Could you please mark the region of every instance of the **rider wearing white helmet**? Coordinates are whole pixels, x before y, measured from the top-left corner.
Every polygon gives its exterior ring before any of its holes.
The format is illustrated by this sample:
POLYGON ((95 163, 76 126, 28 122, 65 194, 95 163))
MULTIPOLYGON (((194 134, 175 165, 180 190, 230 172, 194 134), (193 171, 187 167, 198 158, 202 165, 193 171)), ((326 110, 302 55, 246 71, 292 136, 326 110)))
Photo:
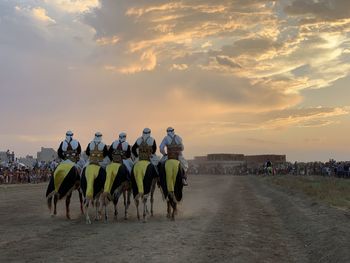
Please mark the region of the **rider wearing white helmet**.
POLYGON ((149 161, 153 154, 155 154, 157 147, 155 139, 151 136, 151 131, 149 128, 145 128, 141 137, 138 138, 132 147, 132 152, 134 156, 139 158, 139 160, 147 160, 149 161))
POLYGON ((96 132, 95 135, 94 139, 89 143, 86 149, 86 153, 89 157, 89 160, 90 164, 95 164, 99 165, 108 154, 107 146, 102 141, 102 135, 100 132, 96 132))
POLYGON ((58 156, 63 160, 69 160, 73 162, 78 162, 81 151, 81 146, 79 142, 77 140, 73 139, 73 135, 74 135, 72 131, 67 131, 66 134, 66 140, 62 141, 58 149, 58 156))
MULTIPOLYGON (((183 158, 182 153, 184 149, 184 145, 183 144, 182 139, 179 135, 175 134, 174 128, 170 127, 168 127, 166 131, 167 131, 167 134, 162 141, 160 145, 160 152, 169 159, 173 159, 178 160, 181 162, 183 158), (165 148, 167 149, 165 152, 165 148)), ((188 184, 186 180, 187 179, 185 173, 183 175, 182 181, 184 186, 187 186, 188 184)))
POLYGON ((132 162, 130 159, 131 155, 131 148, 127 141, 126 140, 127 135, 124 131, 119 134, 119 139, 114 141, 111 145, 108 151, 108 155, 111 161, 119 163, 124 163, 128 170, 131 174, 132 162))

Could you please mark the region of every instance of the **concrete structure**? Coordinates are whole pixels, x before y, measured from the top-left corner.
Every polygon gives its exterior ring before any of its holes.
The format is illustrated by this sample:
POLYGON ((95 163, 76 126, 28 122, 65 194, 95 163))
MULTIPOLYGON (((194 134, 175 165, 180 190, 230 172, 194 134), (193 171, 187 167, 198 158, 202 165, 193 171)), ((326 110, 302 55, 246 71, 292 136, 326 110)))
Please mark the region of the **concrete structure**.
POLYGON ((0 152, 0 163, 4 162, 8 163, 9 162, 14 162, 15 158, 15 155, 13 151, 12 152, 11 154, 10 150, 6 150, 8 151, 4 151, 0 152))
POLYGON ((274 164, 281 164, 286 162, 286 155, 277 155, 273 154, 257 155, 246 156, 243 154, 235 154, 219 153, 217 154, 209 154, 206 156, 202 156, 194 157, 194 159, 189 161, 190 169, 190 173, 217 174, 244 174, 251 168, 255 168, 262 167, 268 159, 274 164))
POLYGON ((55 150, 51 148, 47 148, 41 147, 41 151, 37 153, 37 158, 38 162, 50 162, 57 159, 58 157, 58 156, 55 150))

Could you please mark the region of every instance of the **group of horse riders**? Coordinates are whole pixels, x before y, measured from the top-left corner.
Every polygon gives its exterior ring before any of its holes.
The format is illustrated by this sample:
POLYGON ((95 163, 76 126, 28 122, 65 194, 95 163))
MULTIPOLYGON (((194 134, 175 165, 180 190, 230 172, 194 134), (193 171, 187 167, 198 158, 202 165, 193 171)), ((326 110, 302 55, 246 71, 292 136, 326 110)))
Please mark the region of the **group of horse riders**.
POLYGON ((73 136, 73 132, 67 130, 65 140, 60 143, 58 154, 62 161, 57 167, 49 183, 46 194, 50 211, 52 198, 54 201, 54 216, 56 212, 56 202, 66 196, 66 216, 70 219, 69 210, 70 198, 74 189, 78 189, 81 203, 81 210, 86 216, 87 223, 91 223, 88 212, 89 204, 96 205, 96 219, 100 217, 103 206, 105 210, 105 217, 107 221, 107 201, 113 201, 115 208, 115 217, 117 213, 117 203, 120 195, 124 194, 125 214, 127 219, 127 209, 130 203, 130 194, 133 194, 137 210, 137 216, 140 220, 138 207, 140 199, 144 204, 143 219, 146 220, 147 206, 147 198, 151 194, 151 212, 153 216, 153 194, 157 182, 168 205, 167 216, 173 219, 176 212, 176 203, 182 199, 182 187, 187 185, 185 171, 187 167, 187 163, 182 154, 184 149, 182 138, 176 134, 173 128, 169 127, 166 135, 160 145, 160 151, 163 156, 160 160, 156 155, 157 145, 155 140, 151 135, 150 128, 146 128, 131 148, 126 139, 127 135, 123 132, 119 134, 119 139, 115 140, 109 147, 102 141, 102 136, 101 132, 96 132, 94 138, 88 145, 85 151, 89 161, 80 160, 81 150, 81 145, 73 136))

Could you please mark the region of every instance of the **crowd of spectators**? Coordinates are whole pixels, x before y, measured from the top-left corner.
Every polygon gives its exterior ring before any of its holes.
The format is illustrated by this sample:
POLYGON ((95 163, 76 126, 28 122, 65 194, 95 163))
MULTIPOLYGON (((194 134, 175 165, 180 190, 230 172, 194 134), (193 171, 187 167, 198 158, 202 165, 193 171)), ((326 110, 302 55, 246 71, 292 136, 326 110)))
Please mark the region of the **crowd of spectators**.
POLYGON ((40 162, 35 163, 32 167, 25 166, 16 162, 11 163, 4 163, 0 164, 0 184, 16 184, 33 183, 37 183, 44 182, 48 181, 53 173, 55 168, 56 168, 57 164, 56 162, 52 162, 48 163, 40 162))
MULTIPOLYGON (((350 162, 338 162, 332 159, 327 162, 296 162, 294 163, 288 162, 276 164, 272 164, 272 175, 284 175, 307 176, 311 175, 320 176, 332 176, 337 177, 350 178, 350 162)), ((239 165, 225 166, 218 164, 214 165, 210 165, 202 164, 200 165, 190 164, 188 171, 189 174, 216 174, 239 175, 267 175, 266 164, 252 165, 243 164, 239 165)))

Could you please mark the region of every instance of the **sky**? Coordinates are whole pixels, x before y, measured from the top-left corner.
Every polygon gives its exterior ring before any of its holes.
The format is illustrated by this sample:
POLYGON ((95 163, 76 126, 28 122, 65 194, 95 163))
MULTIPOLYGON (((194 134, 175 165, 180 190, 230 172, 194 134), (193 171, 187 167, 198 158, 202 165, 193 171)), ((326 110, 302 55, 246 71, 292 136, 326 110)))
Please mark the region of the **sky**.
POLYGON ((18 156, 35 155, 41 146, 57 148, 67 130, 72 130, 84 149, 96 131, 102 132, 104 141, 109 144, 123 131, 127 132, 129 144, 133 144, 144 128, 149 127, 159 146, 169 125, 183 138, 186 158, 209 153, 286 154, 289 161, 325 161, 329 159, 350 160, 350 88, 350 1, 346 0, 170 0, 0 0, 0 150, 13 150, 18 156))

